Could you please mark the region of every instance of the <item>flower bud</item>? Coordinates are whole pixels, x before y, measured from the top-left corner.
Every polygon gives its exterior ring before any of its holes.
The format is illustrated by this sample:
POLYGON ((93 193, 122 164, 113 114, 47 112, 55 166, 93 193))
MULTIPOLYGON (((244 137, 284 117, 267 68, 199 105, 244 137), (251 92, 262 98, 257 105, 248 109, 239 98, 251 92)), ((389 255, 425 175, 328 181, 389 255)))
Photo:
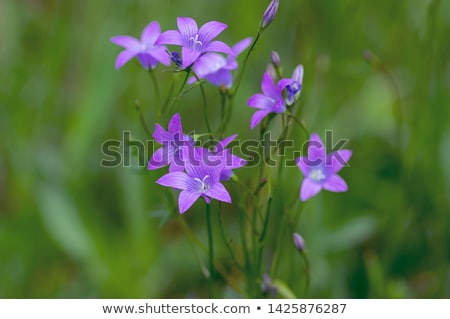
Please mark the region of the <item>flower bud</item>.
POLYGON ((299 252, 303 252, 305 248, 305 242, 303 238, 300 234, 296 233, 293 233, 292 237, 294 244, 294 245, 299 252))
POLYGON ((279 4, 279 0, 272 0, 266 9, 264 13, 261 25, 261 29, 263 30, 269 26, 275 18, 275 17, 277 13, 279 4))
POLYGON ((281 63, 279 54, 276 51, 272 51, 271 58, 272 63, 276 68, 280 67, 281 63))

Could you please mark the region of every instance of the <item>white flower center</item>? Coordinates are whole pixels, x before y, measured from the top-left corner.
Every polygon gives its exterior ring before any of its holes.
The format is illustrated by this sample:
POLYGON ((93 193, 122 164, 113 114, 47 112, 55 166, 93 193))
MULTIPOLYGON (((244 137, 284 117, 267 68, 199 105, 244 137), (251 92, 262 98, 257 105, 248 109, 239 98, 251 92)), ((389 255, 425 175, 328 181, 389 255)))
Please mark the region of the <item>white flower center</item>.
POLYGON ((198 178, 194 178, 199 184, 198 190, 200 193, 204 193, 210 189, 210 176, 208 175, 206 175, 202 180, 198 178))
POLYGON ((196 34, 195 37, 190 37, 189 40, 189 47, 195 50, 200 50, 202 49, 203 43, 202 42, 198 40, 199 36, 200 35, 196 34))
POLYGON ((326 176, 323 172, 321 168, 316 168, 314 169, 313 169, 309 172, 308 177, 312 180, 318 182, 323 181, 326 177, 326 176))

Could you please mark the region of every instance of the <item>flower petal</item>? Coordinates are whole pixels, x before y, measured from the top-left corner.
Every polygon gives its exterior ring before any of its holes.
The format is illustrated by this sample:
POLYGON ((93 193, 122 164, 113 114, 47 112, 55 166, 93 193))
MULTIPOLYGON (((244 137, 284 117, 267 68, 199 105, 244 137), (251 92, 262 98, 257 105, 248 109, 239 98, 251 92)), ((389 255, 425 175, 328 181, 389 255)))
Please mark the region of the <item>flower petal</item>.
POLYGON ((226 59, 222 55, 215 53, 209 53, 204 55, 194 64, 193 69, 199 78, 203 78, 207 75, 216 72, 226 65, 227 63, 226 59))
POLYGON ((233 52, 233 55, 236 57, 246 49, 251 43, 253 39, 252 37, 248 37, 242 40, 237 43, 231 48, 233 52))
POLYGON ((301 84, 303 80, 303 78, 304 70, 303 65, 298 65, 295 69, 293 73, 292 80, 293 80, 301 84))
POLYGON ((182 38, 179 31, 175 30, 169 30, 160 34, 158 38, 155 43, 155 45, 161 45, 165 44, 172 45, 176 45, 180 46, 183 44, 182 39, 182 38))
POLYGON ((154 46, 150 51, 149 49, 148 54, 152 56, 153 58, 157 60, 161 63, 169 67, 171 62, 170 57, 165 46, 154 46))
POLYGON ((184 190, 189 188, 193 181, 190 180, 193 179, 186 174, 187 173, 181 172, 172 172, 165 175, 164 175, 156 181, 156 183, 163 186, 170 187, 177 189, 184 190))
POLYGON ((327 155, 326 160, 325 166, 327 170, 331 173, 336 173, 340 171, 347 163, 351 157, 352 155, 352 151, 350 150, 338 150, 340 151, 333 152, 327 155))
POLYGON ((307 157, 300 157, 296 159, 296 163, 298 167, 304 176, 307 177, 309 173, 309 169, 310 167, 307 163, 307 157))
POLYGON ((206 45, 210 42, 227 28, 227 25, 221 22, 214 21, 210 21, 210 22, 205 23, 200 29, 198 33, 199 35, 199 40, 204 44, 202 45, 206 45))
POLYGON ((148 45, 153 45, 159 36, 161 32, 159 23, 156 21, 152 22, 146 26, 141 35, 141 42, 148 45))
POLYGON ((111 42, 115 44, 123 47, 131 51, 135 51, 136 52, 140 50, 141 44, 138 40, 130 36, 129 36, 123 35, 125 36, 116 36, 111 38, 111 42))
POLYGON ((256 95, 251 96, 247 103, 250 107, 265 110, 271 110, 275 102, 271 99, 264 95, 259 93, 255 94, 256 95))
POLYGON ((270 111, 264 110, 259 110, 261 111, 256 111, 253 115, 251 119, 251 123, 250 128, 253 129, 255 128, 262 119, 270 113, 270 111))
POLYGON ((147 169, 150 170, 155 170, 165 166, 169 164, 168 157, 168 151, 166 147, 162 147, 155 151, 154 153, 150 159, 148 163, 148 165, 147 169))
POLYGON ((323 183, 322 187, 327 190, 329 191, 336 192, 344 192, 348 190, 348 187, 346 183, 340 176, 336 175, 331 175, 331 176, 327 178, 327 180, 323 183))
POLYGON ((232 54, 232 50, 231 49, 228 45, 221 41, 213 41, 209 43, 203 51, 206 52, 220 52, 228 54, 232 54))
POLYGON ((206 75, 206 80, 218 87, 222 86, 222 85, 229 89, 232 85, 232 80, 233 80, 231 71, 230 71, 226 69, 222 69, 214 73, 206 75))
POLYGON ((324 164, 325 158, 325 149, 321 139, 320 138, 318 134, 314 133, 312 133, 308 145, 308 154, 307 161, 306 163, 310 166, 316 166, 324 164))
POLYGON ((225 138, 217 143, 216 148, 216 152, 220 152, 224 151, 228 144, 232 142, 238 135, 239 134, 235 134, 225 138))
POLYGON ((313 181, 308 178, 305 178, 302 183, 300 193, 300 197, 301 201, 305 201, 307 200, 318 193, 319 193, 322 188, 321 185, 313 181))
POLYGON ((154 132, 152 136, 158 143, 163 144, 168 144, 173 139, 172 134, 171 134, 168 132, 157 123, 156 122, 154 132))
POLYGON ((188 191, 189 190, 183 190, 179 195, 178 202, 180 213, 183 214, 190 208, 201 195, 200 193, 188 191))
POLYGON ((158 62, 157 60, 150 55, 146 53, 139 53, 137 56, 137 57, 139 61, 145 69, 150 70, 148 69, 153 69, 157 66, 158 62))
POLYGON ((187 17, 178 17, 177 20, 177 25, 181 35, 181 38, 185 41, 189 40, 190 37, 194 37, 198 32, 198 29, 197 24, 194 19, 187 17))
POLYGON ((206 192, 205 191, 205 195, 217 200, 228 203, 231 203, 232 200, 230 195, 224 186, 220 183, 216 183, 212 185, 211 185, 210 189, 206 192))
POLYGON ((271 76, 269 71, 265 71, 261 84, 261 87, 263 94, 275 100, 278 100, 280 95, 281 95, 281 91, 278 91, 271 76))
POLYGON ((199 57, 201 53, 200 51, 192 49, 186 47, 182 47, 182 68, 184 69, 192 65, 199 57))
POLYGON ((126 50, 124 50, 117 56, 115 64, 115 68, 118 69, 124 65, 126 63, 137 55, 137 53, 132 51, 126 50))
POLYGON ((179 113, 175 113, 170 120, 168 126, 169 132, 173 134, 174 133, 181 132, 182 134, 182 125, 181 118, 179 113))

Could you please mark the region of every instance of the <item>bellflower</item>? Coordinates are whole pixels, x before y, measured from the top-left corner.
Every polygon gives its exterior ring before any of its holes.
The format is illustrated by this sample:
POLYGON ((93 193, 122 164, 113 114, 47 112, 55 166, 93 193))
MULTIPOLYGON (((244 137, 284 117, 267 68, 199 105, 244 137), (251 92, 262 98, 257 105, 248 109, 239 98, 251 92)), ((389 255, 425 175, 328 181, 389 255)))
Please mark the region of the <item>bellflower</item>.
POLYGON ((266 116, 270 113, 284 113, 286 110, 286 105, 283 96, 283 89, 293 80, 289 79, 281 79, 276 86, 268 70, 264 75, 262 80, 261 87, 263 94, 259 93, 254 95, 248 100, 248 104, 250 107, 260 109, 253 114, 250 127, 252 129, 266 116))
POLYGON ((152 156, 148 164, 148 170, 155 170, 170 164, 169 169, 170 172, 177 171, 181 171, 184 169, 184 165, 180 151, 183 146, 188 145, 193 145, 193 140, 189 135, 185 135, 183 132, 181 120, 179 113, 176 113, 171 119, 168 126, 168 132, 158 124, 155 124, 155 130, 153 134, 153 138, 162 145, 152 156))
POLYGON ((184 69, 192 65, 202 55, 207 52, 214 52, 231 53, 231 50, 228 45, 220 41, 211 41, 228 27, 226 24, 216 21, 212 21, 205 24, 199 29, 196 22, 192 18, 186 17, 178 17, 177 20, 178 30, 169 30, 162 33, 156 41, 158 45, 164 44, 171 45, 177 45, 182 47, 182 68, 184 69))
POLYGON ((236 134, 219 141, 216 145, 214 150, 203 148, 197 148, 196 150, 198 154, 202 159, 203 162, 207 163, 211 162, 212 163, 217 160, 223 162, 223 168, 220 175, 220 181, 226 181, 230 179, 233 174, 233 170, 244 166, 248 163, 245 160, 231 153, 231 149, 226 147, 238 136, 236 134))
POLYGON ((147 70, 156 68, 158 62, 168 66, 170 65, 170 59, 166 51, 165 45, 156 45, 155 42, 160 35, 160 26, 158 22, 153 21, 144 29, 141 35, 141 39, 139 40, 129 36, 116 36, 111 38, 111 42, 125 48, 118 56, 115 63, 116 70, 118 69, 131 59, 137 57, 142 66, 147 70))
MULTIPOLYGON (((232 71, 238 68, 236 57, 240 54, 251 44, 252 38, 248 37, 237 43, 231 48, 232 53, 226 58, 217 53, 208 53, 204 55, 193 65, 193 69, 199 79, 205 78, 209 82, 218 87, 224 86, 228 89, 231 88, 233 79, 232 76, 232 71)), ((195 77, 191 77, 189 81, 190 84, 196 81, 195 77)))
POLYGON ((303 76, 304 70, 302 65, 298 65, 294 71, 292 76, 291 81, 286 87, 287 95, 286 103, 289 105, 292 105, 301 92, 302 86, 303 76))
POLYGON ((262 30, 266 28, 272 23, 276 16, 278 9, 279 4, 279 0, 272 0, 266 9, 263 15, 263 18, 261 24, 261 28, 262 30))
POLYGON ((346 164, 352 155, 352 150, 339 150, 326 155, 325 149, 321 139, 316 133, 313 133, 310 138, 308 146, 308 156, 297 158, 296 162, 298 167, 304 176, 300 192, 300 197, 301 201, 305 201, 318 193, 323 189, 334 192, 343 192, 347 191, 348 187, 345 181, 339 176, 336 173, 340 171, 346 164))
POLYGON ((186 172, 171 172, 158 179, 156 183, 167 187, 171 187, 175 189, 181 190, 178 199, 179 210, 181 214, 185 213, 194 203, 199 197, 203 197, 206 202, 210 203, 211 199, 215 199, 222 202, 231 203, 231 198, 227 190, 220 182, 220 176, 224 166, 223 161, 215 161, 213 165, 208 164, 198 158, 192 146, 186 146, 182 148, 182 154, 186 172))

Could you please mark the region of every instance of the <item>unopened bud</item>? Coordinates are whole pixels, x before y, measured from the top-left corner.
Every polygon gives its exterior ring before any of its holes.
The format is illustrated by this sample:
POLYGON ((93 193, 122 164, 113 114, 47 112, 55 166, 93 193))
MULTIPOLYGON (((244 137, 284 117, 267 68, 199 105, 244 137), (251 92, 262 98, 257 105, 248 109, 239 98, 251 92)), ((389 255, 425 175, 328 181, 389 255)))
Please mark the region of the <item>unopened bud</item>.
POLYGON ((279 4, 279 0, 272 0, 266 9, 264 13, 261 25, 261 29, 263 30, 269 26, 275 18, 277 13, 279 4))
POLYGON ((294 244, 294 245, 299 252, 303 252, 305 248, 305 242, 303 238, 300 234, 296 233, 293 233, 292 237, 294 244))
POLYGON ((272 64, 276 67, 280 67, 281 63, 279 54, 275 51, 272 51, 271 58, 272 64))

